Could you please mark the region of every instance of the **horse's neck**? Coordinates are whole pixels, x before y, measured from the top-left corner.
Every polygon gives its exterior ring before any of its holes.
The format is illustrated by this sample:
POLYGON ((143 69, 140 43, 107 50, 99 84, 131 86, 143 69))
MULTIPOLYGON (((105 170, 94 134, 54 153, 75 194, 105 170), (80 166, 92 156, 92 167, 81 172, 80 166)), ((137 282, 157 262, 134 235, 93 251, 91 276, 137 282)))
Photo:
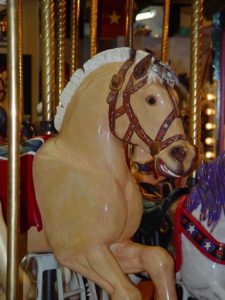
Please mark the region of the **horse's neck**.
MULTIPOLYGON (((220 218, 215 228, 212 233, 212 236, 218 241, 225 243, 225 236, 224 232, 225 224, 225 216, 223 211, 222 210, 220 218)), ((203 221, 200 221, 200 212, 201 206, 199 205, 196 210, 193 211, 192 214, 202 225, 209 233, 211 228, 207 224, 207 220, 203 221)))
POLYGON ((104 66, 90 74, 81 85, 68 106, 64 119, 61 131, 59 137, 68 148, 69 149, 86 157, 90 160, 100 161, 111 164, 113 168, 117 169, 119 164, 125 166, 124 159, 124 155, 122 143, 111 134, 109 126, 108 115, 108 108, 107 97, 109 93, 109 84, 112 77, 118 70, 118 62, 115 66, 109 65, 104 66))

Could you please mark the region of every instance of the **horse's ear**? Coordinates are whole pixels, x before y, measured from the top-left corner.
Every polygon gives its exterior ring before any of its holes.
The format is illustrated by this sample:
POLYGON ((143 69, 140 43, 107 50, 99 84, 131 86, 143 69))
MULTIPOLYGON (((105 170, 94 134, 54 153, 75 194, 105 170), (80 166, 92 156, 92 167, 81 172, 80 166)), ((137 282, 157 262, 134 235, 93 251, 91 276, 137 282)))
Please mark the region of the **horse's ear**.
POLYGON ((146 75, 151 63, 152 55, 152 53, 151 53, 148 55, 143 59, 135 66, 133 74, 134 74, 134 77, 136 80, 141 78, 146 75))

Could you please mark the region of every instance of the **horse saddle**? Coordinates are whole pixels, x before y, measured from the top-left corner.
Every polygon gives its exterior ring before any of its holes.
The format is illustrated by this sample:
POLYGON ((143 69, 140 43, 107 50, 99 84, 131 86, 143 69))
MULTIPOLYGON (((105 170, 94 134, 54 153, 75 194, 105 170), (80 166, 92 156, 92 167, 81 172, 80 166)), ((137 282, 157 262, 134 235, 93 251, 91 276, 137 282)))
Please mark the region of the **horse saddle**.
MULTIPOLYGON (((42 136, 33 138, 22 143, 20 147, 20 209, 21 213, 20 220, 20 232, 24 232, 28 230, 31 226, 36 226, 39 232, 43 228, 42 221, 39 209, 36 200, 34 186, 33 182, 32 167, 34 156, 38 150, 49 136, 42 136)), ((8 172, 8 147, 8 145, 0 146, 0 202, 2 203, 3 215, 5 221, 7 224, 7 188, 8 180, 7 176, 8 172)))

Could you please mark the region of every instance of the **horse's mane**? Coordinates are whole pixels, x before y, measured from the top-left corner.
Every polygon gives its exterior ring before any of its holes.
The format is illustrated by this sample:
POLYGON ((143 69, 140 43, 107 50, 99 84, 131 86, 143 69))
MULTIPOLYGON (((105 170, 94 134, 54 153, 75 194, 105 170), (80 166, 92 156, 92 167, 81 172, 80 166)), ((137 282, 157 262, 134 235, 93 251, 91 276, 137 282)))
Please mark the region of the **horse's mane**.
MULTIPOLYGON (((97 69, 102 66, 106 64, 117 62, 122 62, 127 60, 130 56, 130 48, 126 47, 122 47, 120 48, 116 48, 104 51, 99 53, 85 63, 84 64, 82 69, 78 69, 71 77, 70 80, 62 92, 60 99, 60 104, 57 108, 56 116, 54 120, 55 128, 58 130, 60 130, 66 109, 76 91, 83 81, 89 74, 97 69)), ((151 66, 148 75, 148 83, 159 81, 161 84, 166 82, 168 85, 173 86, 178 83, 177 77, 171 67, 167 64, 162 64, 157 58, 152 55, 151 66)), ((150 53, 139 50, 136 53, 135 62, 137 63, 150 53)))
POLYGON ((221 215, 221 212, 225 213, 225 152, 224 152, 211 162, 207 163, 203 163, 199 166, 198 171, 197 178, 197 182, 191 191, 188 197, 186 205, 187 209, 192 212, 201 204, 200 221, 207 221, 207 225, 210 227, 212 232, 219 220, 221 215))

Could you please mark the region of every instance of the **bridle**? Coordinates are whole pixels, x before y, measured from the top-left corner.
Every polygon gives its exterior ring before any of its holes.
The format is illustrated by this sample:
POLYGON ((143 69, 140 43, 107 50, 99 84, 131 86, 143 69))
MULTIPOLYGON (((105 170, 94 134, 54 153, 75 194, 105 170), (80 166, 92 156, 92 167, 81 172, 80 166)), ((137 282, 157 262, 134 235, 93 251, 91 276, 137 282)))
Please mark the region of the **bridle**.
MULTIPOLYGON (((133 110, 130 101, 131 94, 133 94, 146 84, 148 80, 148 71, 151 65, 152 55, 151 53, 144 57, 135 67, 129 79, 123 92, 123 103, 120 107, 116 108, 117 100, 119 94, 123 86, 125 76, 130 67, 134 64, 135 60, 136 51, 131 48, 130 57, 121 67, 118 73, 113 76, 110 85, 110 92, 107 99, 109 106, 109 124, 111 132, 114 136, 121 140, 126 144, 131 144, 131 138, 135 132, 141 140, 150 148, 151 155, 154 156, 174 142, 180 140, 186 140, 191 142, 190 138, 185 134, 177 134, 168 138, 163 141, 164 136, 175 118, 181 118, 181 117, 177 102, 171 88, 168 84, 164 83, 173 104, 173 109, 166 118, 162 124, 154 140, 145 132, 133 110), (130 122, 123 138, 118 137, 115 130, 115 121, 124 114, 126 114, 130 122)), ((159 63, 158 59, 155 63, 159 63)))

